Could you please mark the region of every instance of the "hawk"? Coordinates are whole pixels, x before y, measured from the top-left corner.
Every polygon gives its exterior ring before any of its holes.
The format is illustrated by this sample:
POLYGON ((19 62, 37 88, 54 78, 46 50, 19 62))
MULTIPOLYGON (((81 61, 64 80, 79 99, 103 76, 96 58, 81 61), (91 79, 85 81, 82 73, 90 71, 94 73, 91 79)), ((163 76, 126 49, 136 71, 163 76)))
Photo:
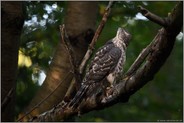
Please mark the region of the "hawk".
POLYGON ((81 86, 77 93, 74 97, 69 104, 69 106, 73 106, 77 104, 82 99, 89 89, 93 89, 94 91, 95 84, 100 82, 104 79, 107 79, 111 86, 112 87, 115 82, 117 77, 119 77, 123 70, 123 66, 125 62, 126 58, 126 49, 129 43, 131 36, 127 31, 122 28, 118 28, 116 36, 112 39, 110 40, 97 51, 92 60, 88 70, 81 84, 81 86))

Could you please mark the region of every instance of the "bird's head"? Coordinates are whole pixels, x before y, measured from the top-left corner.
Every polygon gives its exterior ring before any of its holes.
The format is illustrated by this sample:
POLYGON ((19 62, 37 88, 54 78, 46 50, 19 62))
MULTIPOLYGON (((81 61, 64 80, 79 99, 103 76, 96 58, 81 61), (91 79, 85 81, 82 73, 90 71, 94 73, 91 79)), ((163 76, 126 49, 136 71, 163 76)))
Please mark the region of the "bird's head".
POLYGON ((126 47, 127 47, 131 38, 131 36, 129 32, 128 32, 124 29, 119 27, 117 31, 116 38, 121 41, 123 41, 124 44, 125 42, 126 47))

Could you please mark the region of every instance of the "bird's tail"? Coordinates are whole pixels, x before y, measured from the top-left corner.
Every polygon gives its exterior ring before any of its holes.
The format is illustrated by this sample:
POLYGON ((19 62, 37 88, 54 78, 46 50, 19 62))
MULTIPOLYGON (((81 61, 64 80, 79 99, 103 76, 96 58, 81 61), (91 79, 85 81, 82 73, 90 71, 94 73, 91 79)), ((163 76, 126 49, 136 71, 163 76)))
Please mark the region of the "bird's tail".
POLYGON ((87 91, 89 86, 90 85, 84 85, 86 84, 82 85, 81 87, 75 96, 71 101, 68 106, 71 107, 75 107, 81 100, 87 91))

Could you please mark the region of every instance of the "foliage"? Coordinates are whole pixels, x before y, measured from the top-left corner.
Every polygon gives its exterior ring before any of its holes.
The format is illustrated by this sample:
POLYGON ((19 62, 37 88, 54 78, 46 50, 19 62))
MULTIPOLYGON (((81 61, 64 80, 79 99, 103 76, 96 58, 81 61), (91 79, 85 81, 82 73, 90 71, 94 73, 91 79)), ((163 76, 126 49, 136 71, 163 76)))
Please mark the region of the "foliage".
POLYGON ((49 67, 49 64, 52 59, 55 47, 57 46, 57 43, 60 39, 59 30, 59 26, 63 21, 64 12, 63 6, 65 6, 65 2, 25 2, 26 10, 26 16, 24 25, 21 37, 21 40, 19 52, 22 51, 19 53, 19 67, 17 81, 17 100, 16 113, 18 114, 21 110, 25 108, 36 93, 44 79, 45 74, 49 67), (30 58, 31 65, 29 66, 26 64, 30 64, 25 61, 29 58, 30 58), (21 59, 20 58, 20 57, 22 53, 24 57, 21 59))
MULTIPOLYGON (((162 69, 158 72, 153 81, 144 86, 138 93, 134 94, 126 104, 118 104, 106 109, 98 111, 94 111, 84 115, 82 117, 75 119, 78 121, 146 121, 169 120, 182 120, 182 112, 183 114, 182 105, 182 88, 183 90, 182 81, 182 67, 183 57, 182 59, 183 42, 181 38, 176 41, 176 43, 173 52, 162 69)), ((66 8, 66 2, 25 2, 27 14, 26 20, 21 38, 20 50, 23 54, 31 59, 31 65, 27 67, 23 65, 19 65, 17 84, 17 103, 16 108, 17 114, 27 105, 39 88, 40 73, 45 73, 49 68, 49 64, 52 59, 52 56, 59 40, 60 42, 59 25, 64 22, 64 15, 66 8)), ((162 17, 166 16, 174 6, 176 2, 127 2, 121 1, 123 2, 117 2, 114 6, 109 19, 106 24, 97 44, 96 49, 97 49, 115 35, 116 31, 119 26, 124 27, 132 34, 132 39, 127 52, 127 60, 125 70, 125 72, 133 62, 139 53, 154 37, 157 32, 161 27, 149 21, 142 17, 138 13, 137 5, 141 5, 162 17), (160 9, 154 9, 156 8, 162 8, 160 9)), ((99 14, 97 21, 98 24, 107 2, 103 2, 99 2, 99 14)))

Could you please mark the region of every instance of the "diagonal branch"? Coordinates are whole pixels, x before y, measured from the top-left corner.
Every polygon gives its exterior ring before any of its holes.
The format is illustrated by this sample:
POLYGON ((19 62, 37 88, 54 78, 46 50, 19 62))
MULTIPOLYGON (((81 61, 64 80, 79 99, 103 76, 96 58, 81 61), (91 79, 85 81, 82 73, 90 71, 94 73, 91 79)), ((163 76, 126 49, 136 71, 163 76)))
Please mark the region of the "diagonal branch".
POLYGON ((6 96, 3 100, 1 106, 1 110, 3 113, 9 103, 11 101, 13 92, 15 89, 11 88, 6 96))
POLYGON ((169 23, 168 20, 168 18, 164 19, 152 13, 146 9, 141 6, 138 6, 139 9, 142 14, 150 20, 160 25, 160 26, 167 27, 169 23))
POLYGON ((158 39, 159 37, 160 39, 160 34, 158 33, 153 40, 147 47, 143 49, 132 65, 130 67, 126 73, 124 78, 132 76, 140 67, 141 65, 149 54, 153 52, 152 46, 156 44, 155 43, 158 39))
POLYGON ((86 53, 79 67, 79 73, 82 74, 84 70, 87 60, 88 61, 92 54, 94 49, 95 43, 96 45, 97 40, 99 37, 104 27, 108 17, 111 11, 111 9, 113 5, 114 2, 112 1, 111 0, 105 10, 105 12, 101 21, 96 31, 91 43, 90 44, 86 53))
POLYGON ((70 41, 67 34, 65 29, 65 25, 63 23, 62 27, 60 24, 60 31, 62 40, 65 47, 68 53, 69 58, 71 66, 72 66, 72 72, 74 75, 74 77, 78 83, 79 82, 81 81, 79 75, 76 65, 74 58, 75 58, 74 55, 72 47, 70 43, 70 41))

